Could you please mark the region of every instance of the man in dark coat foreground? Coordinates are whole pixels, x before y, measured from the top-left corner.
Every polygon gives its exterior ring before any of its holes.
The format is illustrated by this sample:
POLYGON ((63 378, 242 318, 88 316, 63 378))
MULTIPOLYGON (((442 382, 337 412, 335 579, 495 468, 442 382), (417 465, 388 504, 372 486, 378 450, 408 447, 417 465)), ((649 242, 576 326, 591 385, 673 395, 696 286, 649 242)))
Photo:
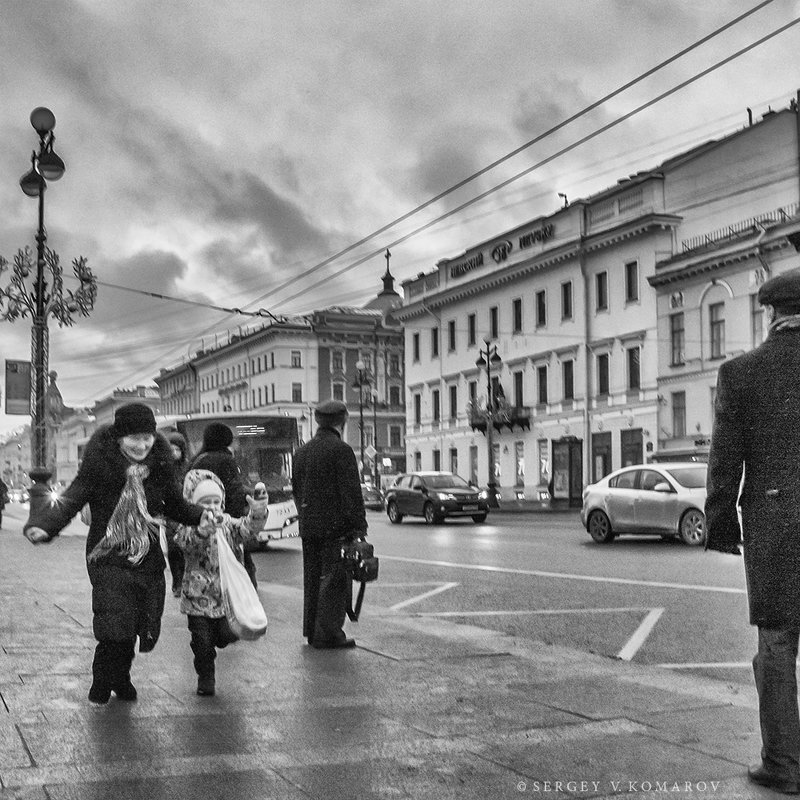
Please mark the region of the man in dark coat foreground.
POLYGON ((303 633, 310 645, 318 649, 352 647, 356 643, 343 632, 348 600, 348 577, 340 558, 342 539, 353 539, 366 533, 367 524, 355 453, 341 438, 348 416, 346 405, 338 401, 327 401, 315 409, 315 417, 318 427, 314 438, 298 450, 294 459, 292 486, 299 517, 299 534, 302 539, 304 578, 304 608, 303 633))
POLYGON ((752 662, 758 694, 762 744, 761 763, 747 771, 751 781, 791 795, 800 793, 800 718, 798 711, 796 664, 800 634, 800 270, 792 270, 762 284, 757 300, 766 307, 771 322, 768 338, 761 346, 719 366, 706 501, 707 549, 738 554, 743 543, 751 625, 758 626, 758 651, 752 662), (741 506, 741 530, 736 505, 741 506))

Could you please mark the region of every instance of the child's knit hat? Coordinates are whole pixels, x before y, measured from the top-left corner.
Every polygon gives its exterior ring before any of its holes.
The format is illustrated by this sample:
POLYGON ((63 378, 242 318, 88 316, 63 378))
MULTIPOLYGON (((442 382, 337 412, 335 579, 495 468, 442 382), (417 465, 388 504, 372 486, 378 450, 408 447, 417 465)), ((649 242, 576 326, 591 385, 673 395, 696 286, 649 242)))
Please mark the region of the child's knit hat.
POLYGON ((202 497, 211 496, 218 496, 224 503, 225 497, 224 486, 218 477, 210 471, 205 469, 191 469, 186 475, 184 481, 183 490, 184 498, 189 501, 196 504, 202 497))

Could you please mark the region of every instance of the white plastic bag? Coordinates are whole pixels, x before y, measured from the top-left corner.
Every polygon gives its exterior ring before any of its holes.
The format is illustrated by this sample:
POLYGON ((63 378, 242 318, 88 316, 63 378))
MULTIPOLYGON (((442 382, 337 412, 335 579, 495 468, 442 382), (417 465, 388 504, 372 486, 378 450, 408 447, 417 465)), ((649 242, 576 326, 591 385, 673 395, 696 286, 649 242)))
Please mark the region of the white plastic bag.
POLYGON ((235 635, 242 639, 255 640, 266 633, 268 623, 267 618, 256 591, 245 569, 236 558, 223 533, 217 529, 216 536, 223 604, 228 623, 235 635))

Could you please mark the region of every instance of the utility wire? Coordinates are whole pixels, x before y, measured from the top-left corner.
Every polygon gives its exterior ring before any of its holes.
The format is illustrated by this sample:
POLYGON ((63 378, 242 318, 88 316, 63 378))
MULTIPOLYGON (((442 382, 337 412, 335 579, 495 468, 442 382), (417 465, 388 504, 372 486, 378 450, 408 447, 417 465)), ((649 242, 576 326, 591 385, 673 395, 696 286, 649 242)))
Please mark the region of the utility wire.
MULTIPOLYGON (((523 177, 613 128, 644 110, 686 87, 792 27, 800 22, 799 17, 716 63, 605 125, 489 189, 376 250, 372 251, 364 256, 300 291, 279 302, 287 303, 375 257, 386 248, 390 249, 398 245, 482 200, 523 177)), ((291 281, 273 291, 278 291, 296 281, 291 281)), ((317 269, 315 267, 299 277, 304 277, 317 269)))
MULTIPOLYGON (((764 0, 752 8, 649 69, 523 144, 431 198, 334 254, 281 284, 258 298, 256 303, 293 285, 298 281, 316 272, 355 249, 403 222, 490 171, 496 167, 589 113, 610 100, 729 29, 774 1, 764 0)), ((247 312, 237 308, 230 309, 206 304, 206 307, 232 314, 265 316, 263 308, 257 312, 247 312)), ((98 284, 127 291, 138 291, 131 288, 112 284, 98 284)), ((155 297, 183 302, 192 302, 173 297, 151 294, 155 297)), ((450 214, 432 220, 432 225, 444 219, 450 214)), ((491 191, 477 197, 473 202, 488 196, 491 191)), ((391 247, 406 240, 407 236, 388 246, 391 247)), ((414 231, 412 235, 425 230, 429 225, 414 231)), ((383 246, 379 251, 371 253, 369 258, 384 250, 383 246)), ((294 299, 300 295, 295 294, 282 303, 294 299)), ((365 263, 362 258, 352 267, 365 263)), ((534 166, 542 166, 546 161, 534 166)), ((506 182, 496 188, 502 188, 506 182)), ((586 138, 575 145, 583 143, 586 138)), ((456 210, 464 209, 465 205, 456 210)), ((315 288, 318 283, 309 288, 315 288)))
MULTIPOLYGON (((279 302, 286 303, 349 271, 382 253, 386 247, 394 247, 482 200, 523 177, 613 128, 644 110, 677 92, 784 32, 800 22, 800 17, 791 21, 639 106, 506 180, 409 232, 396 240, 369 253, 323 279, 279 302)), ((486 171, 487 167, 374 232, 259 297, 255 302, 260 302, 272 294, 282 290, 329 264, 336 259, 410 217, 486 171)), ((614 96, 678 57, 688 52, 737 22, 768 4, 771 0, 766 0, 754 8, 657 66, 587 108, 593 108, 606 99, 614 96)), ((528 143, 527 147, 566 124, 566 120, 528 143)), ((212 331, 216 325, 211 325, 193 337, 202 336, 212 331)), ((522 150, 523 146, 508 154, 508 158, 522 150)), ((572 116, 569 122, 581 116, 585 111, 572 116)), ((135 292, 139 290, 118 286, 117 288, 135 292)), ((228 316, 237 311, 224 309, 228 316)), ((277 319, 271 312, 259 309, 277 319)), ((172 349, 165 357, 176 350, 172 349)))

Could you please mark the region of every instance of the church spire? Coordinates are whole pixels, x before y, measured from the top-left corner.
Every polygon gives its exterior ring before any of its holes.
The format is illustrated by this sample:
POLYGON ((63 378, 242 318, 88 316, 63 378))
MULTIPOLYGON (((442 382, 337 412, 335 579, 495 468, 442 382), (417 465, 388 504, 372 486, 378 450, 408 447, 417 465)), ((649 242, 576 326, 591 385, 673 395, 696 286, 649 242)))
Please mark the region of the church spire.
POLYGON ((386 272, 383 277, 383 289, 379 294, 379 296, 384 295, 398 295, 394 287, 394 279, 390 271, 390 262, 391 254, 388 248, 387 248, 384 255, 387 263, 386 272))

